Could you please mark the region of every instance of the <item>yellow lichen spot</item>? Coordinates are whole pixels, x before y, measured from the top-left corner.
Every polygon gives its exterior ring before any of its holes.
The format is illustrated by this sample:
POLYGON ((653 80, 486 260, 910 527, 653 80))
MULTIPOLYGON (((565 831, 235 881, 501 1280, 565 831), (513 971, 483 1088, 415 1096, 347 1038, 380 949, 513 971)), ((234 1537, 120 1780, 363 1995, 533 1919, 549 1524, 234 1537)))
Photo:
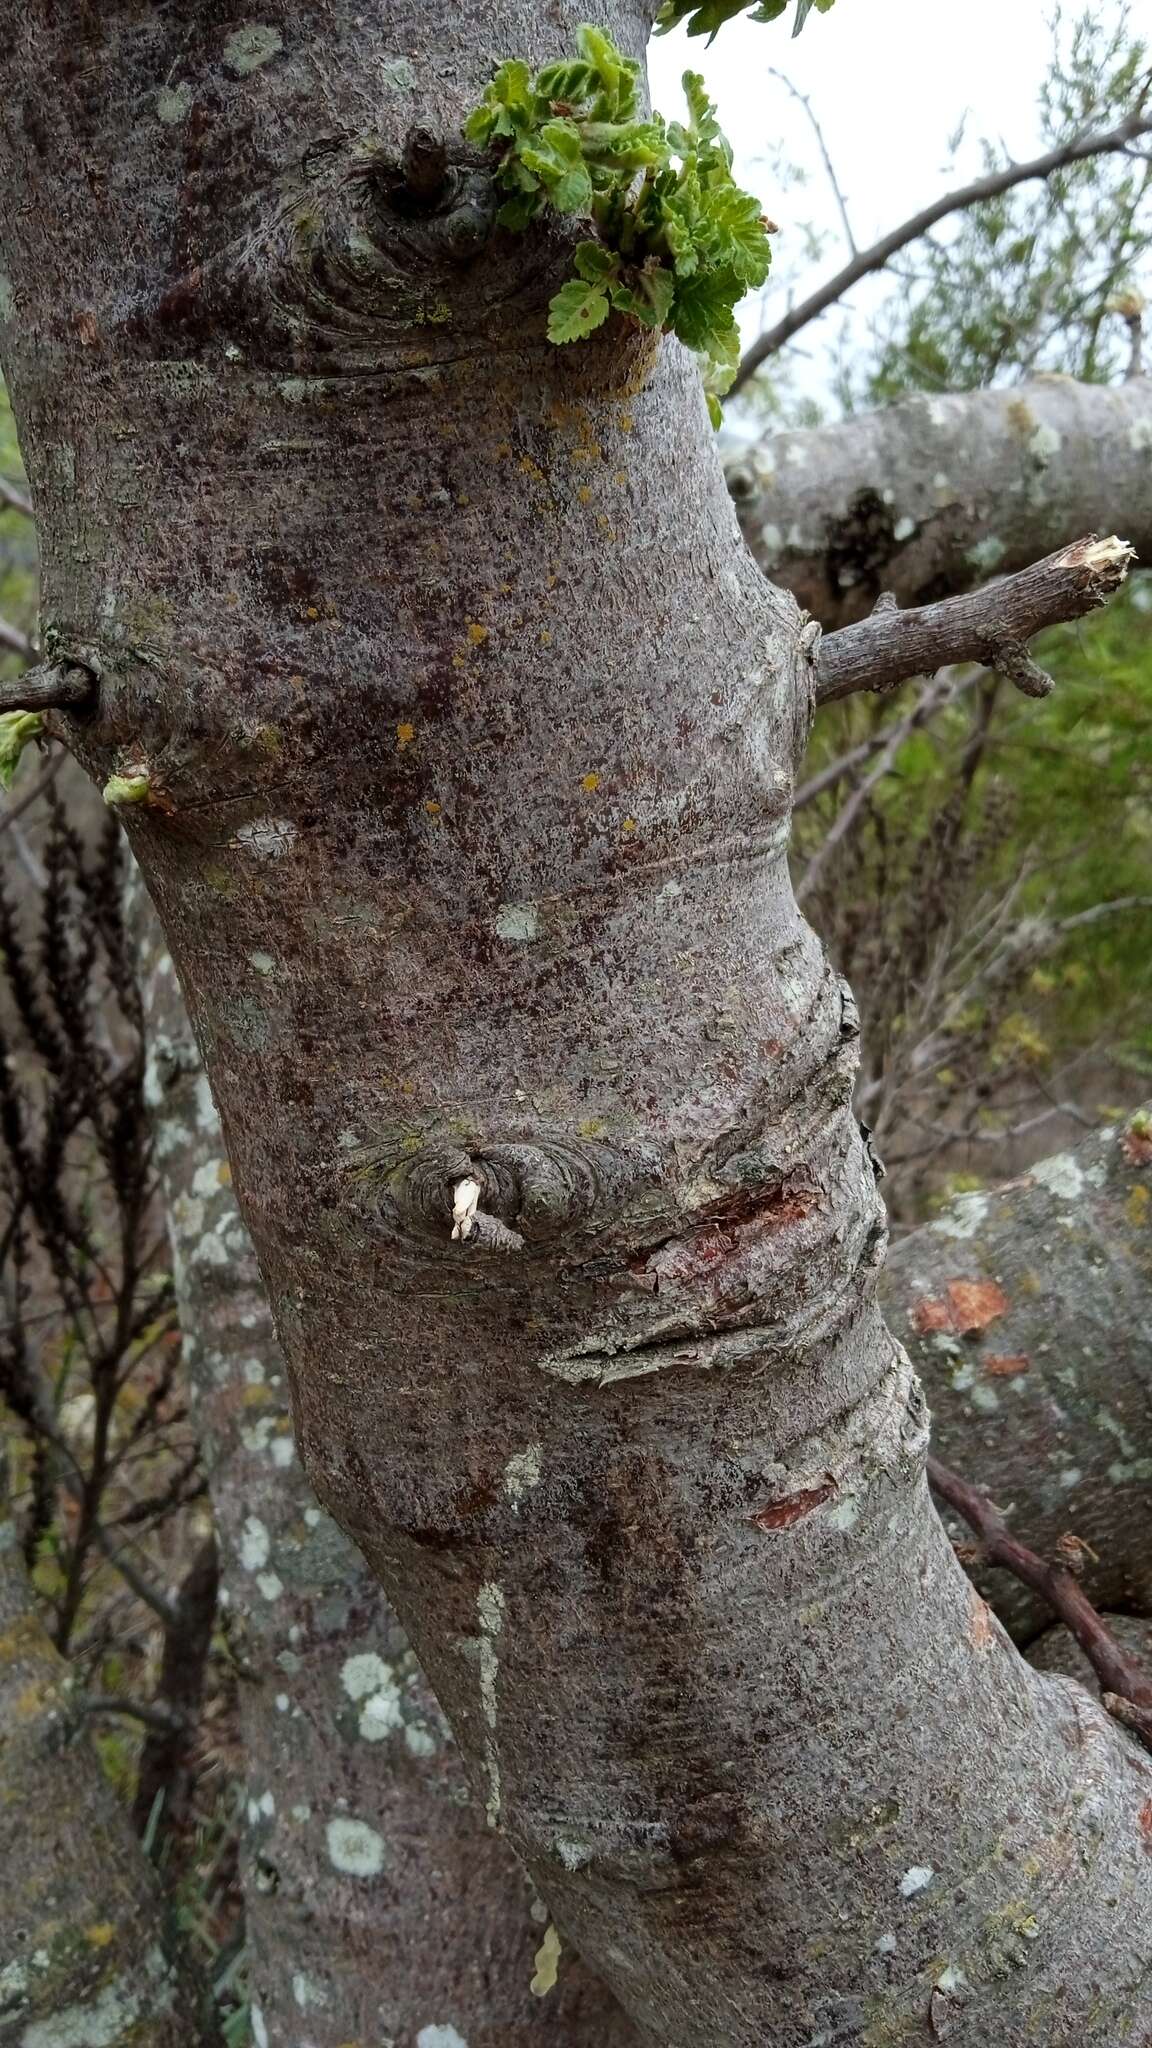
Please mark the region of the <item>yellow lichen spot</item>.
POLYGON ((439 801, 435 799, 430 798, 425 800, 423 808, 430 817, 436 818, 441 815, 442 807, 439 801))
POLYGON ((619 423, 622 433, 629 434, 633 431, 634 425, 634 417, 629 413, 625 412, 621 414, 619 423))
POLYGON ((602 513, 598 517, 597 523, 601 529, 605 531, 607 538, 614 541, 616 537, 616 531, 611 525, 610 521, 606 515, 602 513))
POLYGON ((625 471, 621 470, 614 473, 613 482, 620 487, 624 487, 627 483, 627 475, 625 471))
POLYGON ((549 592, 555 589, 558 581, 557 575, 553 573, 548 576, 546 587, 549 592))
POLYGON ((523 456, 518 465, 521 472, 535 481, 543 483, 546 479, 543 471, 533 459, 527 456, 523 456))
POLYGON ((452 664, 455 669, 463 669, 466 665, 466 657, 460 653, 455 653, 452 657, 452 664))
POLYGON ((1152 1207, 1152 1193, 1146 1185, 1136 1185, 1130 1192, 1125 1205, 1125 1213, 1128 1222, 1135 1227, 1141 1227, 1148 1221, 1150 1205, 1152 1207))
POLYGON ((513 587, 511 583, 503 583, 499 586, 501 594, 506 595, 512 594, 513 587))
POLYGON ((415 736, 415 729, 413 724, 407 721, 400 721, 396 727, 398 749, 402 751, 411 744, 415 736))
POLYGON ((581 485, 578 489, 577 494, 578 498, 581 503, 586 505, 590 503, 593 497, 593 490, 587 485, 581 485))
POLYGON ((600 785, 600 774, 595 771, 588 771, 581 780, 581 786, 587 792, 591 793, 596 791, 600 785))
POLYGON ((297 674, 293 674, 288 679, 289 686, 297 693, 303 692, 308 687, 304 676, 297 674))
POLYGON ((602 1118, 590 1117, 581 1122, 578 1127, 578 1133, 582 1138, 591 1139, 602 1136, 605 1126, 602 1118))
POLYGON ((230 1165, 227 1161, 221 1161, 217 1170, 217 1181, 222 1186, 232 1186, 232 1171, 230 1165))
POLYGON ((479 647, 488 639, 490 630, 487 626, 475 621, 470 621, 467 626, 467 637, 472 646, 479 647))
POLYGON ((496 453, 498 458, 503 459, 511 457, 513 450, 511 444, 505 440, 496 445, 496 453))
POLYGON ((1026 402, 1021 399, 1014 399, 1006 407, 1007 418, 1014 431, 1023 437, 1031 433, 1035 425, 1034 415, 1026 402))
POLYGON ((116 1929, 111 1922, 101 1922, 88 1927, 85 1931, 85 1940, 91 1947, 102 1948, 109 1946, 114 1941, 116 1929))
POLYGON ((552 640, 552 634, 546 629, 540 629, 539 639, 542 645, 550 645, 552 640))
POLYGON ((472 502, 470 494, 462 493, 457 496, 456 500, 457 506, 463 508, 469 506, 472 502))
POLYGON ((637 829, 637 822, 634 817, 628 816, 623 821, 621 829, 625 835, 632 835, 637 829))
POLYGON ((225 604, 227 608, 232 609, 236 608, 240 601, 238 592, 228 592, 225 598, 225 604))
POLYGON ((554 1924, 549 1923, 542 1942, 534 1957, 535 1971, 530 1983, 530 1990, 534 1996, 543 1997, 553 1989, 557 1981, 559 1959, 561 1952, 561 1941, 554 1924))
POLYGON ((305 608, 305 617, 313 620, 319 617, 319 608, 313 605, 310 605, 305 608))

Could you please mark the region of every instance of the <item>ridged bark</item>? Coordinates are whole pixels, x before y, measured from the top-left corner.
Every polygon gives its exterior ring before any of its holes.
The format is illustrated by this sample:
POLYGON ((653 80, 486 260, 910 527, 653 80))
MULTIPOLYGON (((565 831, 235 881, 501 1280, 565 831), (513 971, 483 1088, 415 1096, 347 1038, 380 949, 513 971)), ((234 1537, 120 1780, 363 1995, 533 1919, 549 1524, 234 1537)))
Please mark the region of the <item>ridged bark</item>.
POLYGON ((309 2048, 391 2039, 405 2047, 431 2028, 434 2048, 451 2048, 451 2029, 472 2048, 623 2048, 637 2037, 618 2005, 575 1957, 568 1957, 549 1996, 531 1991, 548 1914, 505 1843, 487 1829, 482 1801, 471 1793, 449 1731, 385 1597, 357 1552, 318 1506, 295 1453, 284 1368, 252 1246, 238 1211, 220 1129, 163 934, 136 872, 128 889, 128 915, 137 950, 149 1041, 147 1082, 156 1135, 192 1403, 217 1529, 230 1646, 242 1672, 238 1700, 248 1779, 241 1870, 255 2036, 281 2048, 306 2035, 309 2048), (332 1831, 343 1822, 358 1824, 389 1845, 388 1886, 371 1890, 333 1856, 332 1831))
POLYGON ((932 602, 967 589, 988 577, 1020 570, 1091 531, 1121 534, 1145 563, 1152 559, 1152 379, 1140 376, 1115 387, 1081 384, 1067 377, 1046 376, 1015 387, 912 399, 826 427, 773 432, 730 458, 726 473, 745 537, 762 567, 830 630, 866 615, 882 590, 892 591, 902 606, 932 602))
POLYGON ((219 2039, 209 2021, 202 1989, 194 1985, 180 1954, 157 1877, 89 1742, 72 1673, 44 1630, 26 1574, 8 1502, 0 1453, 0 2042, 7 2048, 77 2048, 99 2042, 111 2048, 202 2048, 219 2039))
MULTIPOLYGON (((104 670, 99 711, 61 722, 95 775, 148 776, 131 834, 184 978, 290 1370, 297 1434, 314 1487, 384 1579, 483 1793, 570 1938, 663 2048, 905 2042, 1136 2044, 1152 2018, 1146 1828, 1152 1768, 1077 1687, 1032 1673, 976 1600, 926 1499, 922 1400, 874 1302, 885 1233, 871 1165, 851 1112, 855 1009, 794 905, 785 862, 790 787, 809 724, 812 660, 794 602, 765 584, 739 538, 691 362, 617 328, 566 351, 543 342, 543 306, 565 263, 555 244, 492 235, 485 173, 467 157, 430 215, 385 198, 414 122, 453 138, 498 54, 538 63, 569 48, 581 9, 497 0, 436 16, 405 1, 278 5, 237 30, 147 13, 102 20, 73 62, 83 9, 36 0, 13 34, 17 81, 6 101, 10 299, 4 344, 42 531, 48 627, 104 670), (482 1223, 451 1239, 460 1182, 479 1187, 482 1223)), ((397 1852, 372 1829, 337 1836, 372 1899, 384 1902, 397 1852)), ((639 54, 652 8, 614 0, 604 25, 639 54)))
MULTIPOLYGON (((1002 1189, 960 1196, 933 1225, 909 1235, 890 1253, 881 1290, 886 1311, 923 1377, 931 1410, 933 1450, 945 1462, 982 1487, 1010 1513, 1014 1532, 1046 1556, 1069 1530, 1088 1544, 1083 1584, 1097 1606, 1152 1614, 1152 1360, 1148 1337, 1152 1289, 1152 1147, 1144 1114, 1037 1165, 1002 1189)), ((1001 1571, 976 1575, 999 1615, 1018 1640, 1027 1641, 1051 1619, 1036 1595, 1001 1571)))

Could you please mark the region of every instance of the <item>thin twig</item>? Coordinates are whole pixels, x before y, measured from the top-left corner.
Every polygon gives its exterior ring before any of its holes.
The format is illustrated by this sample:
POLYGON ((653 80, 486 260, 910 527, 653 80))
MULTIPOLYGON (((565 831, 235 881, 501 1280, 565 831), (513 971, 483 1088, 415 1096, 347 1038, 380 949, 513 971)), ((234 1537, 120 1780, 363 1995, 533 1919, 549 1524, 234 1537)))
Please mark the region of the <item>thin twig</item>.
POLYGON ((1011 1533, 1001 1512, 986 1495, 929 1454, 926 1467, 932 1490, 960 1516, 978 1537, 985 1561, 1006 1570, 1041 1596, 1074 1637, 1097 1675, 1108 1711, 1116 1712, 1109 1703, 1114 1697, 1143 1716, 1152 1715, 1152 1678, 1117 1640, 1074 1576, 1064 1565, 1048 1563, 1011 1533))
POLYGON ((34 517, 31 501, 15 486, 0 476, 0 506, 17 511, 30 519, 34 517))
POLYGON ((812 106, 810 98, 802 92, 786 74, 773 67, 769 67, 768 75, 776 79, 803 108, 814 133, 828 179, 835 197, 848 247, 855 257, 859 251, 851 225, 843 190, 834 168, 820 122, 812 106))
POLYGON ((731 389, 738 392, 764 361, 781 348, 864 277, 882 268, 898 252, 948 215, 996 197, 1025 181, 1045 178, 1065 166, 1098 155, 1122 151, 1135 137, 1152 132, 1152 116, 1137 110, 1112 130, 1081 136, 1027 162, 1013 164, 948 193, 913 216, 854 258, 814 293, 794 307, 752 344, 743 359, 731 389))

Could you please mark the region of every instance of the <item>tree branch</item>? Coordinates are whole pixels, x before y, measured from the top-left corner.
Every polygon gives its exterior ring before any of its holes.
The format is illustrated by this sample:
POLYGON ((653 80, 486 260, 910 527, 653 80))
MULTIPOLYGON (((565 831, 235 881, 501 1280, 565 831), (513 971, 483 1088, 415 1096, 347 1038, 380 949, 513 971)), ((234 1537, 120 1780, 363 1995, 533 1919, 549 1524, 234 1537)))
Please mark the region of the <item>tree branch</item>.
POLYGON ((934 1492, 960 1515, 978 1537, 985 1560, 1008 1571, 1043 1598, 1076 1639, 1099 1680, 1106 1708, 1146 1737, 1148 1725, 1152 1725, 1152 1680, 1116 1639, 1067 1566, 1049 1563, 1012 1535, 1003 1516, 987 1496, 929 1454, 927 1461, 928 1480, 934 1492), (1115 1698, 1121 1708, 1136 1712, 1117 1712, 1112 1703, 1115 1698))
POLYGON ((744 356, 731 389, 737 393, 761 365, 865 276, 883 268, 890 258, 950 214, 994 198, 1026 181, 1046 178, 1059 169, 1094 156, 1122 151, 1136 137, 1152 132, 1152 116, 1138 111, 1111 130, 1082 136, 1025 163, 1015 163, 942 196, 856 256, 821 287, 792 309, 754 342, 744 356))
POLYGON ((943 598, 995 575, 1012 574, 1088 531, 1121 530, 1144 561, 1152 561, 1152 378, 1141 377, 1109 386, 1044 375, 1012 387, 911 398, 828 426, 774 430, 729 458, 726 477, 745 537, 760 566, 830 631, 866 615, 879 589, 890 588, 903 606, 943 598))
POLYGON ((14 510, 31 519, 34 515, 31 502, 21 490, 0 476, 0 507, 14 510))
POLYGON ((887 692, 913 676, 931 674, 950 663, 979 662, 1004 675, 1031 696, 1046 694, 1052 683, 1023 653, 1025 643, 1045 628, 1080 616, 1105 602, 1124 580, 1134 550, 1114 535, 1101 540, 1092 534, 1023 571, 937 604, 901 611, 890 604, 878 606, 868 618, 825 637, 818 653, 817 703, 822 705, 861 691, 887 692))
MULTIPOLYGON (((91 671, 71 661, 58 664, 47 664, 33 668, 13 682, 0 684, 0 713, 25 710, 34 711, 56 708, 73 708, 91 702, 96 686, 96 680, 91 671)), ((0 643, 5 637, 0 630, 0 643)), ((26 643, 27 650, 31 650, 31 643, 26 643)))

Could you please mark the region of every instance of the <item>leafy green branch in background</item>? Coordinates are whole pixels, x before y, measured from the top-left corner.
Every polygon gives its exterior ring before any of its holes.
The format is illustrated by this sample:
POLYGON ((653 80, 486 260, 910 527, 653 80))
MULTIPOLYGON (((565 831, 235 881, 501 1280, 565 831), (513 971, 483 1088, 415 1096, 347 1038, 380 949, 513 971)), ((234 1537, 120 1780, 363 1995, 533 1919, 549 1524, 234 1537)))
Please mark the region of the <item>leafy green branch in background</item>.
POLYGON ((527 65, 515 59, 502 64, 466 126, 467 139, 500 152, 496 181, 506 196, 497 217, 503 227, 522 231, 546 209, 593 222, 599 237, 579 242, 573 256, 576 274, 551 300, 548 335, 558 345, 579 340, 603 324, 613 309, 656 331, 670 331, 705 360, 711 395, 727 389, 739 362, 739 335, 733 309, 748 290, 765 282, 770 265, 769 227, 755 198, 734 183, 732 156, 700 77, 688 71, 683 81, 688 108, 687 122, 639 118, 639 65, 623 57, 606 35, 587 25, 578 31, 578 57, 549 65, 533 77, 527 65))
MULTIPOLYGON (((656 21, 656 33, 667 33, 687 18, 689 35, 708 35, 710 40, 726 22, 749 10, 752 22, 768 24, 776 20, 787 11, 789 0, 665 0, 656 21)), ((797 0, 792 35, 798 35, 813 8, 822 13, 828 12, 835 0, 797 0)))

